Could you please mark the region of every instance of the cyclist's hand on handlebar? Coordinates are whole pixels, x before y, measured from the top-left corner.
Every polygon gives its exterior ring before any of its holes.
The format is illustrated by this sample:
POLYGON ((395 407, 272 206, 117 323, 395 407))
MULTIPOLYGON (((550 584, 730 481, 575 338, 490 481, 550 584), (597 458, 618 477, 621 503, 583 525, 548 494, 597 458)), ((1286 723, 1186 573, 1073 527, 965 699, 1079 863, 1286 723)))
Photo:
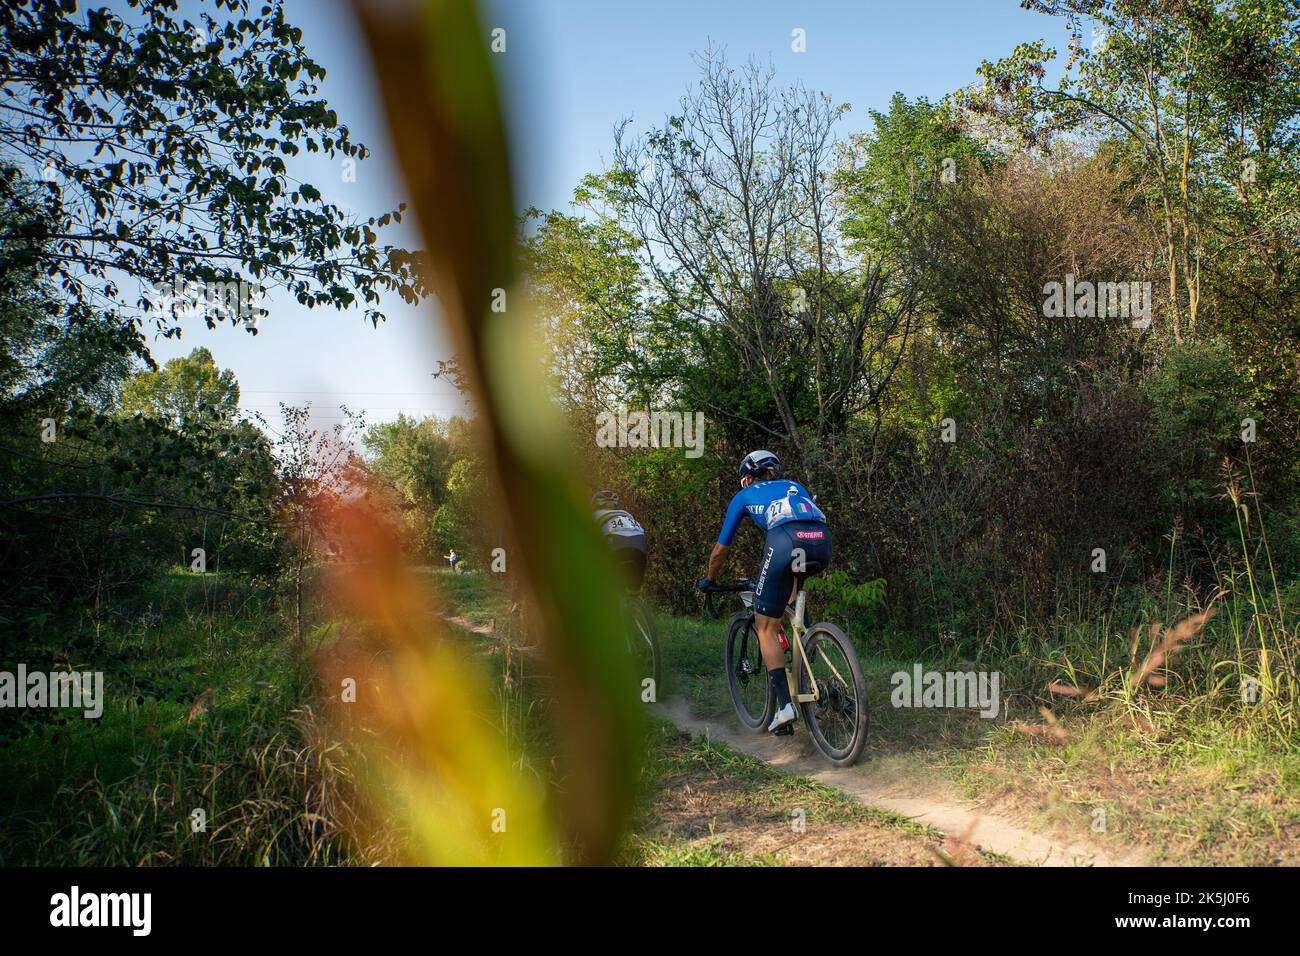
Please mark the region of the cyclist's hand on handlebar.
POLYGON ((697 583, 697 587, 705 594, 704 609, 705 613, 716 619, 719 615, 717 610, 714 606, 714 582, 707 579, 702 579, 697 583))

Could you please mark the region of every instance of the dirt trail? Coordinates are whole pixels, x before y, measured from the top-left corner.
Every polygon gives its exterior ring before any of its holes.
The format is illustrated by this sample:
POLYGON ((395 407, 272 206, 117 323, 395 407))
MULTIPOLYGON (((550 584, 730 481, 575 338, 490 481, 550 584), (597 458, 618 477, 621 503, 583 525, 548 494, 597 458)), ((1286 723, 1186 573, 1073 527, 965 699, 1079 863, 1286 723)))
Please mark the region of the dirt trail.
MULTIPOLYGON (((1095 846, 1038 833, 1003 815, 980 808, 975 801, 965 800, 930 779, 923 779, 894 762, 866 760, 852 768, 831 768, 801 733, 785 738, 742 732, 729 719, 711 720, 694 717, 684 701, 673 700, 658 706, 662 714, 684 732, 720 741, 737 751, 760 759, 777 768, 834 787, 863 804, 902 815, 974 844, 981 850, 1001 854, 1019 862, 1044 866, 1141 866, 1144 861, 1140 849, 1120 855, 1095 846)), ((448 623, 483 636, 494 637, 494 628, 461 617, 446 616, 448 623)))
POLYGON ((674 700, 662 705, 662 711, 680 730, 720 741, 739 752, 761 759, 771 765, 834 787, 866 805, 898 813, 953 835, 963 835, 974 826, 969 841, 983 850, 1005 855, 1019 862, 1048 866, 1092 865, 1096 866, 1141 865, 1141 854, 1137 851, 1121 856, 1090 845, 1055 838, 1032 831, 1006 817, 979 809, 978 805, 949 793, 936 792, 933 782, 910 779, 870 761, 851 768, 832 768, 807 743, 804 734, 783 738, 742 732, 726 720, 705 720, 693 716, 684 701, 674 700))

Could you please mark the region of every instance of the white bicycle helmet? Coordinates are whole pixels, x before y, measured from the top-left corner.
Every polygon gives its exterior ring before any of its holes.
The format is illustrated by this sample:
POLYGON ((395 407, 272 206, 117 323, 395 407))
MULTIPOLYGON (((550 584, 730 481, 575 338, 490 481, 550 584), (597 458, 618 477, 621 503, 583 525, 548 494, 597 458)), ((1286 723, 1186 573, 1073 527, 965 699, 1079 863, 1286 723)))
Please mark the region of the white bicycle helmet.
POLYGON ((779 474, 782 466, 779 459, 774 453, 764 450, 759 450, 749 453, 739 464, 739 478, 756 477, 771 469, 779 474))

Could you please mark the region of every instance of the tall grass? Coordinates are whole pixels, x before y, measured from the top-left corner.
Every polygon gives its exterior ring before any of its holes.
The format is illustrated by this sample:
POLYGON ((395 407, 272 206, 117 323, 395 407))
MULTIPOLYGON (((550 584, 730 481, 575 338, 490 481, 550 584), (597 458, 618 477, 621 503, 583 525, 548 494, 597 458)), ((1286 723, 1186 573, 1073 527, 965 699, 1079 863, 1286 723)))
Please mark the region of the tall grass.
POLYGON ((1257 507, 1253 525, 1250 503, 1259 501, 1248 461, 1249 492, 1242 489, 1239 475, 1230 476, 1226 494, 1233 506, 1241 549, 1240 553, 1216 567, 1219 589, 1225 596, 1224 605, 1235 648, 1234 656, 1215 665, 1226 673, 1222 682, 1231 690, 1233 684, 1257 718, 1246 724, 1247 733, 1271 735, 1287 740, 1296 741, 1298 690, 1296 666, 1300 635, 1300 625, 1283 598, 1264 521, 1259 519, 1257 507))
POLYGON ((94 776, 83 782, 65 784, 56 795, 62 807, 57 816, 6 820, 7 832, 25 823, 25 838, 6 853, 4 863, 83 866, 144 865, 317 865, 364 864, 383 861, 392 851, 382 844, 360 846, 350 834, 358 817, 355 786, 340 744, 323 734, 320 719, 309 706, 291 710, 287 725, 269 711, 233 727, 213 720, 174 753, 165 753, 130 777, 109 783, 94 776), (206 815, 199 827, 196 809, 206 815))
MULTIPOLYGON (((423 862, 444 858, 470 831, 486 835, 483 805, 503 813, 508 797, 517 807, 508 837, 489 836, 494 846, 521 854, 593 864, 612 860, 635 800, 644 725, 639 699, 621 678, 632 666, 619 649, 616 605, 618 578, 588 517, 587 494, 570 454, 564 420, 551 394, 537 344, 538 323, 524 283, 519 281, 510 138, 495 72, 476 4, 439 0, 407 5, 354 0, 398 161, 425 244, 427 275, 443 306, 435 314, 453 340, 461 372, 474 397, 488 465, 508 517, 510 565, 519 570, 536 617, 538 642, 555 685, 554 723, 565 785, 548 792, 559 827, 548 826, 526 779, 468 770, 476 762, 498 771, 501 750, 473 724, 461 726, 458 709, 445 706, 449 694, 479 695, 448 657, 404 662, 430 684, 421 688, 404 674, 386 685, 407 715, 399 729, 421 744, 431 762, 424 777, 391 781, 390 795, 405 802, 425 831, 423 862), (451 800, 461 799, 463 826, 448 826, 448 813, 428 806, 430 785, 451 800), (449 790, 443 787, 448 765, 467 771, 449 790)), ((355 595, 382 608, 402 601, 387 580, 374 579, 375 595, 355 595)), ((388 626, 389 647, 411 650, 420 643, 388 626)))
POLYGON ((89 865, 234 864, 245 865, 325 865, 374 862, 390 857, 397 833, 366 844, 352 835, 359 810, 355 768, 360 757, 328 733, 314 700, 319 689, 306 682, 282 613, 232 579, 224 584, 232 600, 213 602, 214 581, 183 572, 164 576, 147 588, 138 610, 121 619, 96 623, 97 640, 76 667, 105 671, 105 709, 98 721, 54 713, 0 750, 0 864, 89 865))
POLYGON ((1233 509, 1238 541, 1209 555, 1213 586, 1199 590, 1188 583, 1175 589, 1174 560, 1178 531, 1170 535, 1170 562, 1163 593, 1140 594, 1135 603, 1119 603, 1073 619, 1065 625, 1065 637, 1055 642, 1056 652, 1038 660, 1052 675, 1048 686, 1054 694, 1089 704, 1108 701, 1119 706, 1132 725, 1144 731, 1205 721, 1225 728, 1242 744, 1277 744, 1289 749, 1297 749, 1297 710, 1300 700, 1296 669, 1300 627, 1278 575, 1250 472, 1248 490, 1237 473, 1228 475, 1223 498, 1233 509), (1128 638, 1121 638, 1127 621, 1128 638))

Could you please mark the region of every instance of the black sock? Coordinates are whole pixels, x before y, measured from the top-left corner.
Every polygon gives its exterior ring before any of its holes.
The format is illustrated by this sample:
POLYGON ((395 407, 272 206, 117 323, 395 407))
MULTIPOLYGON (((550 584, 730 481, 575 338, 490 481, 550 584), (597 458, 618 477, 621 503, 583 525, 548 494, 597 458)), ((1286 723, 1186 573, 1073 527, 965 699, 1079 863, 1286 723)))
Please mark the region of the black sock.
POLYGON ((791 703, 788 681, 785 668, 781 667, 768 670, 769 681, 776 695, 778 710, 791 703))

